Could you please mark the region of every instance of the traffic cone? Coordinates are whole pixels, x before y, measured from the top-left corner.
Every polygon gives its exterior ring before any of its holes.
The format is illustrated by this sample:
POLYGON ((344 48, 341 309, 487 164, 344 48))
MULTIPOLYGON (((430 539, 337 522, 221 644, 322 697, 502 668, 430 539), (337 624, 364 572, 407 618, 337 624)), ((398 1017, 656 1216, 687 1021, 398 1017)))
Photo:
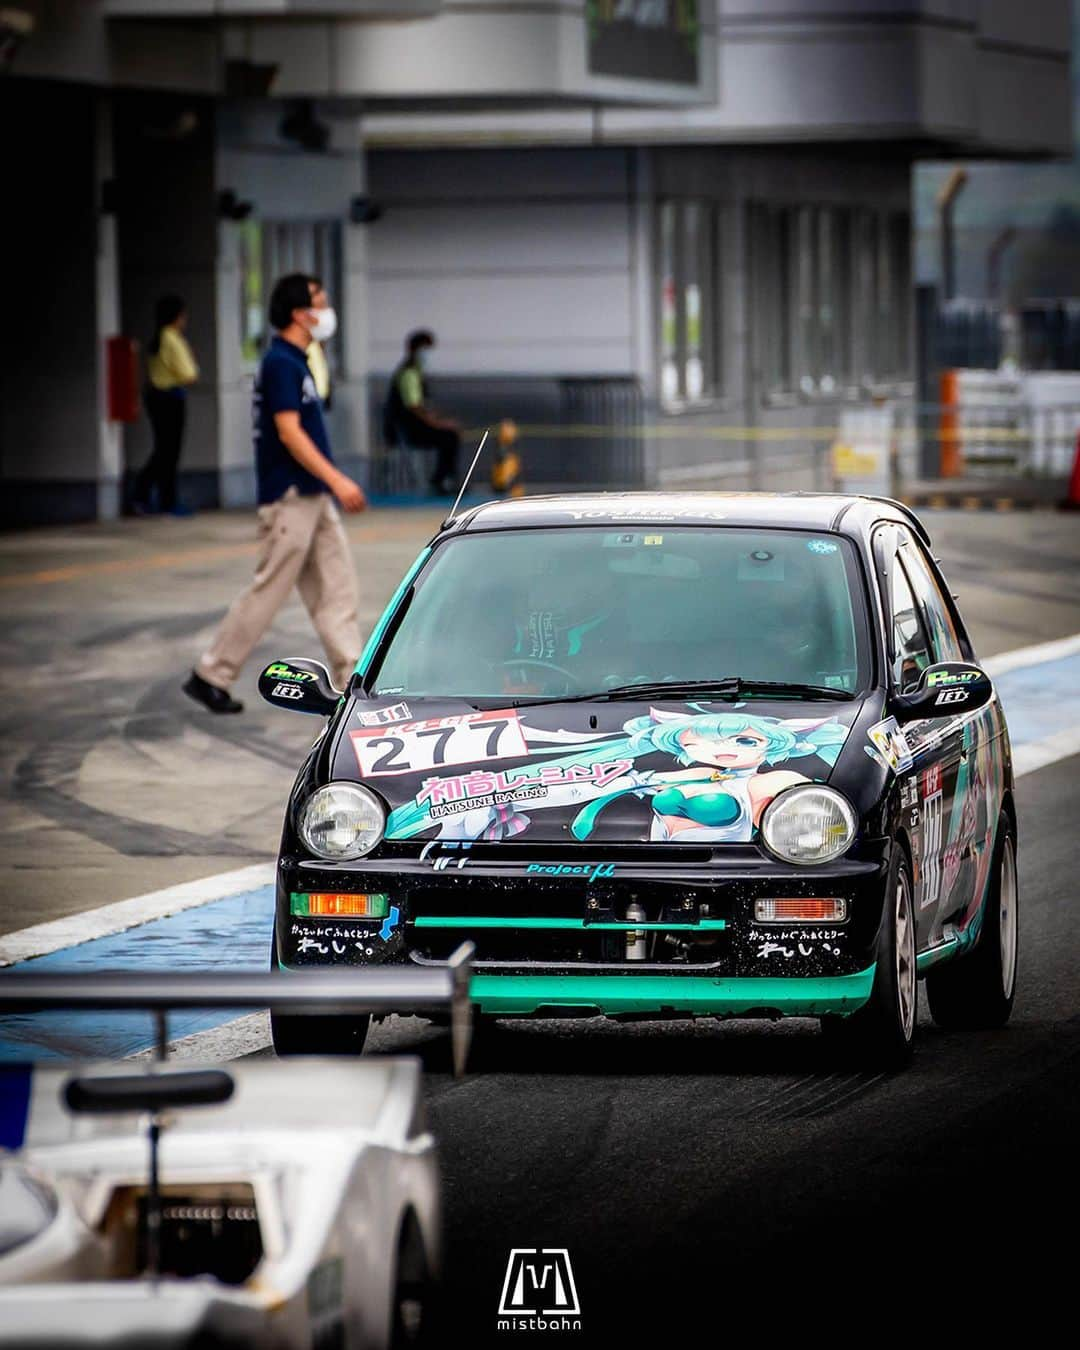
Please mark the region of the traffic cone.
POLYGON ((1080 431, 1078 431, 1072 471, 1066 497, 1060 504, 1062 510, 1080 510, 1080 431))
POLYGON ((499 425, 497 432, 497 446, 491 469, 491 482, 494 490, 515 497, 524 496, 524 486, 521 480, 522 466, 521 457, 514 447, 518 439, 519 433, 516 423, 509 419, 504 419, 499 425))

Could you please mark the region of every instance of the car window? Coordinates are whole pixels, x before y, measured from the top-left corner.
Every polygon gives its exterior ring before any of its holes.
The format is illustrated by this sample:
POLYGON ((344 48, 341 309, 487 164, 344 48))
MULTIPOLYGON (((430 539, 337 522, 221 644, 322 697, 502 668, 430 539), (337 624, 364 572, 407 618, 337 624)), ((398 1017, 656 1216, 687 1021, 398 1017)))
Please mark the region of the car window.
POLYGON ((900 692, 908 692, 917 686, 922 671, 932 663, 929 644, 911 587, 897 551, 893 553, 890 568, 890 590, 892 609, 893 647, 893 683, 900 692))
POLYGON ((965 657, 947 604, 936 579, 918 545, 912 539, 906 539, 900 551, 916 596, 922 607, 928 630, 934 661, 961 661, 965 657))
POLYGON ((857 560, 849 540, 797 531, 656 525, 613 529, 600 527, 540 528, 463 535, 438 545, 415 585, 409 605, 371 678, 375 692, 493 698, 587 693, 638 681, 708 680, 736 674, 746 679, 807 683, 853 692, 865 686, 868 657, 857 560))

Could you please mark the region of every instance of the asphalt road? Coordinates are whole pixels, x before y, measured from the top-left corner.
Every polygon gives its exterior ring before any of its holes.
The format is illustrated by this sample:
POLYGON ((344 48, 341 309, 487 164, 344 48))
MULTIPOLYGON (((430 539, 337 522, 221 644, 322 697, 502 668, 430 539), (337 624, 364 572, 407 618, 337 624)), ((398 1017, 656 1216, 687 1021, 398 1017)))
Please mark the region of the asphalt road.
POLYGON ((943 1316, 966 1334, 993 1321, 999 1335, 1013 1316, 1042 1318, 1072 1297, 1080 1126, 1080 1001, 1076 920, 1078 759, 1031 774, 1020 783, 1022 930, 1017 1001, 1009 1027, 997 1033, 942 1033, 921 1007, 914 1065, 895 1076, 854 1073, 831 1062, 814 1022, 697 1024, 504 1023, 476 1073, 457 1083, 446 1076, 443 1044, 427 1041, 431 1111, 444 1169, 449 1261, 447 1280, 456 1330, 471 1341, 506 1343, 494 1332, 498 1295, 511 1247, 568 1247, 582 1303, 582 1340, 594 1345, 697 1341, 722 1345, 738 1328, 772 1338, 780 1329, 864 1338, 881 1315, 880 1334, 930 1334, 943 1316))
MULTIPOLYGON (((1072 915, 1080 872, 1080 762, 1074 757, 1029 774, 1019 782, 1022 925, 1019 988, 1013 1022, 1000 1034, 939 1033, 922 1012, 915 1065, 898 1077, 856 1075, 829 1061, 814 1024, 505 1023, 469 1078, 449 1078, 445 1035, 414 1021, 377 1028, 375 1053, 418 1052, 427 1063, 431 1118, 441 1144, 448 1240, 447 1307, 454 1339, 483 1344, 493 1336, 502 1281, 511 1247, 567 1247, 581 1296, 584 1344, 772 1339, 783 1329, 850 1340, 887 1335, 911 1339, 993 1318, 998 1338, 1011 1314, 1023 1312, 1032 1335, 1051 1307, 1071 1299, 1080 1129, 1080 937, 1072 915)), ((250 703, 242 719, 211 719, 179 694, 179 681, 251 565, 250 518, 227 515, 8 537, 0 541, 0 614, 9 644, 0 717, 0 852, 9 866, 0 932, 273 855, 284 797, 309 735, 306 723, 253 702, 256 659, 238 692, 250 703)), ((1073 517, 936 514, 930 524, 982 656, 1080 631, 1080 532, 1073 517)), ((349 524, 361 562, 364 624, 369 625, 437 516, 403 511, 349 524)), ((302 610, 291 606, 256 658, 316 651, 302 610)))

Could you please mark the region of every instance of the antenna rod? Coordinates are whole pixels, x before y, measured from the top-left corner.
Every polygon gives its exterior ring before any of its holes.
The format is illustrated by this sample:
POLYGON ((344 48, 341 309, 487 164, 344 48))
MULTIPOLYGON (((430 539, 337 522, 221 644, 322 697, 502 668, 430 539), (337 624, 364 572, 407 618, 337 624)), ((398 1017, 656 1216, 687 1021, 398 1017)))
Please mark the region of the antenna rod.
POLYGON ((469 468, 464 478, 450 513, 447 518, 447 524, 454 519, 458 508, 488 437, 490 428, 486 428, 481 439, 469 468))

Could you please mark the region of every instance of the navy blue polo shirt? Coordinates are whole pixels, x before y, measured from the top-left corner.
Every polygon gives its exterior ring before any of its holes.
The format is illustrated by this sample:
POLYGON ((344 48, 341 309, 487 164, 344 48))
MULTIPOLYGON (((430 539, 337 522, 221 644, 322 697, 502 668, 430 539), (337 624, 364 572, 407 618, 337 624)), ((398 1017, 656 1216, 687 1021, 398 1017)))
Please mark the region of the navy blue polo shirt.
POLYGON ((329 491, 328 487, 299 464, 280 440, 274 420, 274 413, 293 411, 299 413, 300 426, 328 459, 332 458, 321 402, 304 351, 280 336, 275 336, 262 359, 255 379, 253 408, 258 500, 260 505, 276 501, 293 485, 302 496, 329 491))

